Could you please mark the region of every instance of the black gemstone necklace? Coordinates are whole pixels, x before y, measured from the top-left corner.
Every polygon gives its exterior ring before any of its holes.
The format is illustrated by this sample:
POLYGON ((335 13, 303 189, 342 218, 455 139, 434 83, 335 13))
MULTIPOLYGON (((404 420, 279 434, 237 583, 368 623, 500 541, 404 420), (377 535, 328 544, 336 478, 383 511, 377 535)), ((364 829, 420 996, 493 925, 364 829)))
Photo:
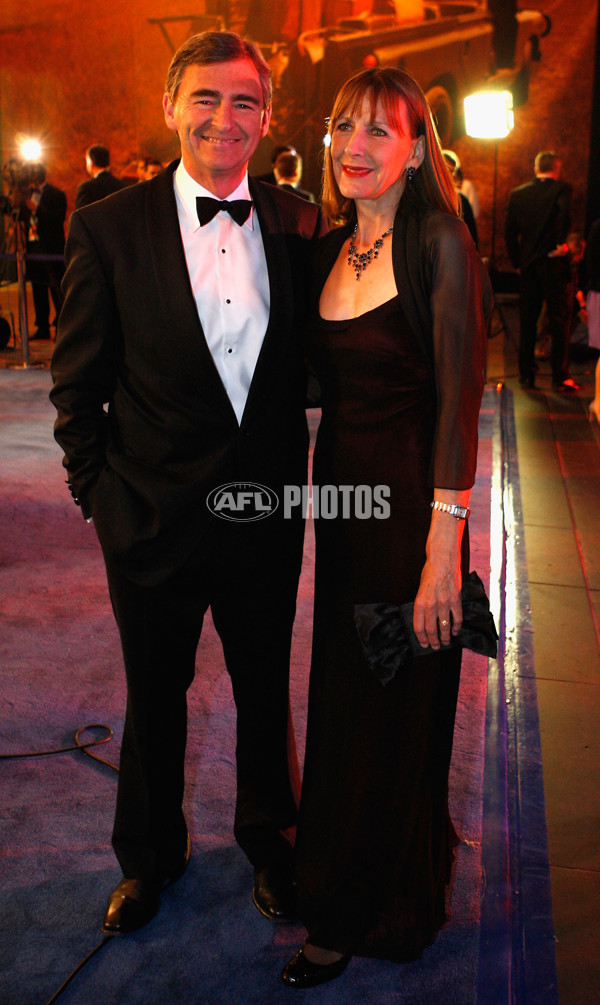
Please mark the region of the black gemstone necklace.
POLYGON ((347 264, 355 270, 355 277, 357 281, 360 280, 362 273, 373 260, 376 259, 385 239, 393 230, 393 225, 375 241, 371 248, 362 253, 358 253, 357 249, 354 242, 357 234, 358 222, 357 222, 353 231, 348 251, 348 257, 347 264))

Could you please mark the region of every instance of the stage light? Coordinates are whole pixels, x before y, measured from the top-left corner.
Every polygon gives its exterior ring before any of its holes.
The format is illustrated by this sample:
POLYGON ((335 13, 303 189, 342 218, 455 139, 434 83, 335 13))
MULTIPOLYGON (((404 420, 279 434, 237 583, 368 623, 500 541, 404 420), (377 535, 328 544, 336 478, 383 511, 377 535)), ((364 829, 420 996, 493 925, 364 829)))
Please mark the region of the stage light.
POLYGON ((22 158, 26 161, 35 162, 39 162, 42 157, 42 148, 40 142, 32 138, 26 138, 21 141, 20 146, 20 153, 22 158))
POLYGON ((502 139, 506 137, 514 127, 513 99, 511 92, 506 91, 485 91, 467 96, 464 100, 465 124, 467 135, 476 138, 502 139))
POLYGON ((495 265, 496 211, 498 155, 498 140, 506 137, 514 127, 513 97, 509 91, 494 91, 490 90, 476 93, 466 97, 464 101, 465 124, 466 134, 474 138, 493 139, 494 143, 493 192, 491 250, 490 259, 490 269, 495 265))

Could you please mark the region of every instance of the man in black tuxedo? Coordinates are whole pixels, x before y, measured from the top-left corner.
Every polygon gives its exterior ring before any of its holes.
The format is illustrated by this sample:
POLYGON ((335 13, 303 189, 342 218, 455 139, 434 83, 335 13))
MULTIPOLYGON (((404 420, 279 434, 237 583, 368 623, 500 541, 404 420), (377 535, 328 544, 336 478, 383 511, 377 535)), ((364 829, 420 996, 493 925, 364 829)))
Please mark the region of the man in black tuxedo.
MULTIPOLYGON (((46 181, 46 166, 40 163, 32 166, 33 186, 27 204, 29 216, 27 250, 28 255, 63 255, 65 246, 64 226, 67 208, 66 194, 62 190, 46 181)), ((50 339, 50 295, 54 306, 55 318, 52 323, 56 324, 62 307, 63 299, 61 281, 64 274, 64 262, 60 260, 34 260, 27 261, 27 277, 31 282, 35 314, 36 331, 31 335, 31 339, 50 339)))
POLYGON ((100 200, 124 187, 124 183, 113 175, 110 169, 110 153, 107 147, 101 144, 96 144, 89 147, 86 153, 86 166, 90 179, 80 184, 77 189, 74 208, 78 209, 100 200))
POLYGON ((573 392, 578 386, 568 378, 571 301, 569 294, 570 268, 566 239, 571 225, 572 187, 560 179, 561 161, 552 150, 538 153, 535 160, 535 179, 511 191, 505 222, 505 242, 511 262, 520 274, 520 331, 519 364, 521 386, 526 389, 535 388, 535 347, 538 317, 545 301, 551 340, 551 362, 553 389, 559 392, 573 392))
POLYGON ((191 683, 203 617, 209 606, 222 643, 237 710, 237 795, 233 833, 254 867, 253 902, 272 920, 289 920, 295 910, 289 844, 283 833, 297 820, 287 758, 289 656, 303 541, 303 519, 286 519, 282 502, 284 485, 305 485, 308 441, 304 402, 305 385, 301 333, 306 302, 307 256, 324 228, 319 208, 247 177, 247 162, 270 125, 271 75, 258 47, 230 32, 206 32, 189 39, 172 58, 163 106, 167 126, 178 134, 182 156, 153 180, 138 184, 72 215, 67 246, 66 296, 53 363, 56 438, 63 448, 70 486, 87 519, 92 518, 104 553, 112 602, 121 637, 128 687, 113 843, 124 877, 110 896, 102 930, 122 934, 144 925, 157 911, 161 889, 180 875, 189 860, 190 843, 182 808, 186 730, 186 690, 191 683), (247 500, 259 500, 245 520, 247 500))

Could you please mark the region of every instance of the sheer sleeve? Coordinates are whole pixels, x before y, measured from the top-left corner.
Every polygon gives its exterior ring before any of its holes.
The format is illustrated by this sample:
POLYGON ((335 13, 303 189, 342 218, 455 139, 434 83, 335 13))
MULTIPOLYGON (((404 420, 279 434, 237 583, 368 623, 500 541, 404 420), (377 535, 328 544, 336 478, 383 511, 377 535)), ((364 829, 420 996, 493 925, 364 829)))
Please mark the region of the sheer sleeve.
POLYGON ((428 258, 426 270, 430 278, 430 305, 433 333, 433 358, 437 398, 437 418, 431 469, 431 483, 438 488, 467 489, 474 485, 478 442, 478 418, 484 384, 487 343, 487 324, 491 307, 491 291, 487 272, 473 245, 472 239, 462 222, 452 217, 435 213, 428 219, 424 252, 428 258))

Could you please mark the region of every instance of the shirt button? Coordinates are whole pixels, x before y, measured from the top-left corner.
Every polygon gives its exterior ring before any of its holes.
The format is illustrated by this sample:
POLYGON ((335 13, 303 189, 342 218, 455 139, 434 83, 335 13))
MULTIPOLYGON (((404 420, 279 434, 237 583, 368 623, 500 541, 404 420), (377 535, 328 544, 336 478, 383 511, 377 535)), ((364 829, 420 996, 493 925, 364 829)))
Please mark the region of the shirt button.
POLYGON ((227 298, 225 301, 228 305, 229 304, 231 303, 231 300, 227 298))
POLYGON ((221 253, 224 254, 226 253, 226 249, 221 249, 221 253))

